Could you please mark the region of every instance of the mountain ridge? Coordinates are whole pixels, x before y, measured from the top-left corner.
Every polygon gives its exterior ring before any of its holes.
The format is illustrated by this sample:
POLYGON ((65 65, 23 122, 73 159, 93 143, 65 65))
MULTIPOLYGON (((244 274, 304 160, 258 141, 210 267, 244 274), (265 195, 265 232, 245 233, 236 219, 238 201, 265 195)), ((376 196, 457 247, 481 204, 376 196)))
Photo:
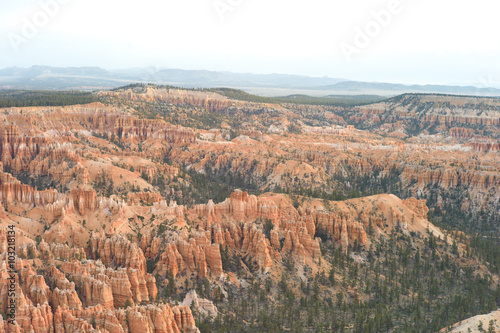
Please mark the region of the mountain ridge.
POLYGON ((107 70, 96 66, 74 67, 61 67, 41 66, 37 65, 28 68, 14 67, 7 67, 0 70, 0 89, 37 89, 66 90, 71 89, 90 90, 121 87, 126 83, 144 83, 171 84, 183 87, 204 87, 209 88, 222 87, 236 88, 259 95, 276 96, 302 94, 306 95, 321 96, 344 94, 369 94, 385 96, 392 96, 405 93, 441 93, 486 96, 500 96, 500 89, 489 87, 442 85, 430 84, 426 85, 357 81, 340 78, 322 77, 273 73, 269 74, 237 73, 222 71, 171 69, 149 67, 114 70, 107 70))

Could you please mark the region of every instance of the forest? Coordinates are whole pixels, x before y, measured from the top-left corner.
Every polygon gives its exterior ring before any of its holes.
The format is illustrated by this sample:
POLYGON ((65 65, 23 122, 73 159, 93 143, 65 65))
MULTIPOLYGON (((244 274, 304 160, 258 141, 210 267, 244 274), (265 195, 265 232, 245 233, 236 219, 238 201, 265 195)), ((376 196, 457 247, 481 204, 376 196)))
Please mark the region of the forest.
POLYGON ((90 92, 74 91, 54 91, 10 90, 0 90, 0 107, 8 108, 9 107, 19 107, 42 106, 62 106, 91 103, 96 101, 96 97, 90 92))

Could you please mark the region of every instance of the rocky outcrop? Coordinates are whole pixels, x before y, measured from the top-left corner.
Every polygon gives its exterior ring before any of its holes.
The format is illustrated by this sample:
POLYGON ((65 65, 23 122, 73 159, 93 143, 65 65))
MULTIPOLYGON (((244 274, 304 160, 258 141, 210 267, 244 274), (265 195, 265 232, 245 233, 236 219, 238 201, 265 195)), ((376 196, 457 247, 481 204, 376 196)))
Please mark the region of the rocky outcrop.
MULTIPOLYGON (((76 176, 80 177, 82 154, 72 143, 75 139, 73 131, 82 131, 115 140, 127 141, 136 144, 145 140, 160 140, 164 143, 185 145, 196 143, 196 133, 188 129, 171 125, 162 120, 139 119, 128 114, 114 110, 98 103, 88 105, 50 108, 35 107, 23 109, 32 112, 27 116, 23 115, 20 109, 12 109, 8 119, 11 125, 0 127, 0 161, 3 165, 2 170, 6 168, 13 174, 28 173, 32 177, 38 177, 47 176, 61 184, 67 184, 76 176), (39 135, 46 131, 51 135, 39 135)), ((167 178, 175 177, 179 171, 176 167, 165 165, 151 167, 139 166, 139 172, 143 172, 151 179, 159 174, 167 178)), ((157 157, 164 156, 166 147, 155 147, 150 153, 157 157)), ((81 181, 82 186, 89 183, 81 181)))
POLYGON ((51 299, 51 292, 45 281, 44 277, 40 275, 37 275, 35 271, 29 266, 22 269, 19 273, 20 279, 20 283, 24 294, 35 304, 41 304, 48 303, 51 299))
MULTIPOLYGON (((418 117, 420 123, 441 124, 449 128, 454 127, 462 127, 462 125, 498 126, 500 123, 500 117, 498 117, 498 102, 495 100, 488 101, 466 96, 445 97, 434 95, 420 95, 408 94, 397 97, 391 100, 368 105, 355 108, 357 116, 363 115, 384 115, 385 121, 394 122, 404 119, 414 119, 418 117)), ((454 130, 458 134, 461 130, 454 130)))
POLYGON ((209 316, 209 317, 213 318, 217 317, 218 311, 217 307, 213 303, 213 302, 203 298, 200 298, 197 294, 195 290, 190 290, 186 295, 181 305, 187 307, 195 309, 198 312, 205 316, 209 316))
POLYGON ((203 233, 197 234, 195 232, 195 237, 189 239, 189 241, 181 240, 177 240, 177 242, 167 245, 166 249, 160 256, 155 272, 161 276, 165 276, 171 274, 175 276, 180 272, 186 270, 197 273, 201 277, 205 277, 210 269, 215 275, 219 276, 223 273, 222 266, 222 261, 220 253, 219 244, 212 244, 207 236, 203 233))
POLYGON ((84 276, 72 275, 72 279, 74 279, 75 283, 78 288, 78 293, 82 301, 83 306, 86 307, 101 305, 105 308, 109 309, 113 309, 114 305, 114 301, 113 296, 112 289, 110 285, 98 279, 94 278, 90 276, 84 276))
POLYGON ((198 333, 191 311, 188 306, 179 306, 171 307, 165 304, 157 305, 134 306, 126 309, 110 310, 101 305, 80 309, 71 309, 65 306, 58 306, 54 313, 47 302, 45 304, 36 306, 29 304, 18 307, 16 315, 16 326, 7 328, 6 332, 30 331, 47 333, 60 332, 68 333, 87 332, 137 332, 145 330, 147 332, 184 333, 198 333), (16 331, 16 327, 21 331, 16 331))
POLYGON ((221 203, 216 205, 211 201, 206 205, 199 205, 194 208, 194 212, 198 215, 203 216, 207 218, 207 224, 210 225, 216 221, 220 221, 222 219, 234 220, 236 222, 243 222, 262 218, 277 219, 278 208, 275 203, 269 200, 259 200, 256 196, 247 194, 249 193, 237 190, 232 193, 228 199, 221 203))
POLYGON ((270 244, 259 229, 249 224, 245 224, 237 228, 234 224, 227 227, 213 226, 211 233, 199 231, 194 233, 188 241, 182 240, 178 240, 174 243, 169 244, 166 249, 160 256, 155 273, 165 276, 167 274, 172 274, 175 276, 180 272, 187 270, 191 272, 195 272, 203 277, 209 273, 219 277, 223 273, 220 249, 226 246, 244 255, 250 255, 257 265, 259 269, 266 270, 272 266, 272 258, 270 252, 275 253, 270 248, 270 244))
MULTIPOLYGON (((54 324, 55 332, 75 333, 80 332, 90 332, 97 333, 99 331, 93 327, 92 323, 97 321, 95 314, 99 314, 104 313, 105 309, 102 307, 96 307, 86 310, 76 312, 64 307, 58 307, 54 314, 54 324), (81 315, 90 313, 90 318, 84 317, 81 315)), ((102 327, 110 332, 125 332, 119 325, 118 321, 111 318, 105 318, 108 319, 108 326, 105 320, 101 327, 102 327), (111 324, 113 329, 107 330, 111 328, 109 324, 111 324)), ((103 322, 102 317, 104 315, 100 315, 101 322, 103 322)))
POLYGON ((0 186, 0 199, 5 206, 12 204, 24 205, 28 207, 34 206, 38 206, 42 207, 46 205, 52 204, 66 197, 54 190, 37 191, 30 186, 18 183, 8 183, 0 186))
POLYGON ((161 194, 152 192, 136 192, 132 193, 128 193, 127 198, 127 203, 129 206, 133 204, 136 205, 142 204, 143 205, 152 205, 155 203, 159 203, 163 200, 164 200, 161 194))
POLYGON ((121 98, 135 101, 139 100, 150 101, 159 101, 168 102, 176 105, 185 106, 202 107, 210 111, 221 111, 232 105, 234 102, 216 93, 205 92, 174 89, 153 89, 148 87, 145 91, 139 93, 131 90, 127 90, 119 92, 103 91, 99 93, 104 96, 111 96, 117 98, 121 98))
MULTIPOLYGON (((58 266, 43 267, 39 272, 35 271, 32 265, 35 261, 16 258, 14 265, 8 270, 14 270, 14 280, 16 288, 16 325, 9 325, 5 331, 5 321, 0 321, 0 327, 6 332, 22 332, 26 331, 41 332, 93 332, 97 330, 112 332, 136 331, 139 327, 157 332, 198 332, 190 309, 184 306, 154 305, 137 306, 133 304, 152 302, 157 297, 156 281, 153 276, 132 268, 122 268, 114 269, 105 266, 99 261, 85 260, 81 261, 75 259, 59 261, 54 259, 58 266)), ((8 272, 5 254, 0 253, 0 310, 5 313, 9 298, 7 291, 11 283, 10 279, 12 274, 8 272)), ((55 247, 51 247, 42 242, 38 247, 42 250, 35 255, 46 256, 45 260, 52 258, 55 247)))
POLYGON ((500 151, 500 144, 499 142, 491 141, 488 141, 484 142, 473 142, 468 144, 468 146, 472 147, 472 149, 478 152, 488 153, 489 152, 496 152, 500 151))
POLYGON ((116 312, 116 316, 124 328, 127 326, 130 332, 143 331, 143 330, 153 332, 164 332, 181 333, 179 332, 194 333, 199 332, 195 325, 191 311, 188 307, 182 306, 171 307, 167 305, 160 305, 156 306, 152 305, 148 305, 144 306, 129 308, 128 311, 121 309, 116 312), (123 325, 123 323, 128 323, 128 325, 123 325))
POLYGON ((12 172, 17 173, 21 171, 26 170, 31 160, 35 158, 39 152, 41 146, 47 144, 47 140, 43 137, 23 136, 16 125, 10 125, 0 129, 0 160, 4 166, 8 166, 12 172))
POLYGON ((141 306, 133 306, 126 309, 109 310, 100 305, 78 310, 73 310, 63 307, 59 307, 55 312, 53 317, 55 332, 97 332, 97 330, 113 333, 134 332, 140 332, 185 333, 200 333, 195 325, 193 316, 189 308, 184 306, 154 305, 149 305, 141 306))
POLYGON ((70 282, 66 277, 60 270, 53 266, 52 265, 50 273, 50 278, 52 283, 54 287, 52 295, 52 307, 55 312, 59 306, 71 309, 82 309, 82 303, 76 291, 74 282, 70 282))
POLYGON ((113 134, 118 138, 131 141, 146 140, 152 138, 164 140, 169 143, 178 144, 187 144, 196 142, 196 134, 190 130, 179 127, 172 126, 161 120, 138 119, 124 114, 116 118, 115 122, 112 125, 113 134))
MULTIPOLYGON (((316 224, 314 217, 298 211, 289 203, 276 203, 275 198, 263 197, 257 197, 241 191, 235 191, 228 199, 217 205, 210 201, 207 205, 197 205, 187 212, 189 216, 194 215, 200 222, 199 227, 203 228, 191 233, 187 241, 187 235, 180 234, 174 239, 169 239, 165 250, 160 254, 159 259, 155 272, 163 276, 170 274, 176 275, 185 270, 196 273, 202 276, 213 273, 217 276, 223 274, 220 249, 228 249, 243 256, 248 256, 258 269, 264 271, 271 268, 274 260, 281 260, 283 252, 289 252, 303 262, 308 258, 319 259, 321 255, 319 238, 315 238, 316 224), (262 221, 267 221, 275 227, 270 231, 269 238, 264 235, 262 221), (261 226, 256 225, 256 221, 260 221, 261 226), (282 239, 285 245, 281 245, 282 239)), ((149 233, 142 247, 145 252, 157 256, 160 241, 154 241, 149 233)))
MULTIPOLYGON (((19 184, 20 182, 20 181, 9 173, 4 172, 0 171, 0 185, 8 184, 10 183, 19 184)), ((0 163, 0 170, 4 169, 3 168, 3 166, 1 162, 0 163)))
POLYGON ((9 182, 0 186, 0 202, 3 208, 8 211, 12 207, 21 207, 25 210, 29 210, 36 207, 45 210, 44 218, 50 223, 62 217, 66 214, 74 211, 73 201, 65 195, 57 192, 57 190, 51 190, 38 191, 30 186, 18 183, 9 182))
POLYGON ((9 168, 10 172, 17 175, 22 172, 28 172, 32 178, 47 175, 62 184, 68 183, 74 177, 74 171, 67 163, 77 163, 80 159, 70 143, 51 143, 46 137, 34 135, 31 133, 22 133, 14 124, 4 128, 0 128, 0 155, 2 164, 9 168))
POLYGON ((20 327, 22 331, 31 332, 36 332, 51 333, 55 332, 53 324, 53 315, 52 310, 48 303, 45 303, 40 305, 26 304, 17 308, 16 315, 16 324, 20 327))
POLYGON ((87 261, 83 264, 78 262, 64 263, 60 268, 65 274, 69 274, 81 291, 83 295, 82 300, 85 306, 91 306, 99 304, 111 309, 125 306, 127 303, 136 304, 152 301, 156 298, 157 293, 156 280, 152 275, 143 273, 136 269, 126 268, 113 269, 109 267, 105 267, 100 261, 87 261), (93 294, 97 290, 103 290, 98 294, 93 294), (105 297, 105 299, 99 300, 100 297, 105 297))
POLYGON ((89 211, 92 212, 96 210, 97 206, 97 196, 95 190, 89 187, 83 187, 85 188, 73 189, 71 192, 71 197, 73 201, 76 212, 77 210, 81 216, 84 216, 88 210, 89 211))
POLYGON ((427 219, 429 209, 426 204, 426 200, 422 199, 421 200, 414 198, 409 198, 405 200, 403 200, 403 203, 413 211, 415 212, 416 216, 420 218, 427 219))
POLYGON ((500 186, 500 176, 497 172, 477 171, 465 171, 454 169, 416 169, 406 168, 403 172, 401 176, 405 181, 409 183, 413 181, 417 181, 419 188, 436 185, 446 189, 449 188, 454 188, 461 185, 484 189, 494 188, 500 186))
POLYGON ((431 124, 437 123, 442 124, 449 126, 460 125, 465 124, 469 125, 492 126, 500 126, 500 118, 496 117, 477 117, 473 116, 451 115, 424 115, 421 120, 423 122, 427 122, 431 124))
POLYGON ((86 259, 86 253, 84 249, 76 247, 71 247, 67 244, 55 243, 48 244, 43 239, 38 246, 38 251, 42 258, 49 260, 59 260, 70 261, 74 259, 79 260, 86 259))
POLYGON ((450 136, 454 138, 463 139, 468 139, 474 137, 474 132, 472 129, 460 127, 452 127, 454 128, 450 128, 449 133, 450 136))
POLYGON ((235 229, 232 229, 233 233, 226 233, 226 242, 232 245, 234 244, 235 248, 244 254, 250 254, 260 270, 268 270, 272 265, 272 260, 269 249, 270 245, 270 241, 266 239, 261 230, 256 228, 255 225, 244 224, 242 229, 241 236, 234 233, 235 229), (240 244, 238 244, 238 240, 240 240, 240 244))
POLYGON ((155 165, 145 165, 143 166, 136 166, 135 171, 139 173, 142 177, 151 181, 158 175, 161 175, 168 179, 175 177, 179 174, 179 169, 176 167, 168 165, 163 165, 159 166, 155 165))
POLYGON ((90 250, 91 258, 100 259, 106 266, 117 267, 122 267, 136 269, 145 274, 146 272, 146 260, 140 247, 126 239, 125 237, 116 234, 109 238, 107 237, 101 231, 101 233, 93 235, 90 241, 90 250))
MULTIPOLYGON (((344 249, 370 248, 374 239, 387 237, 395 229, 413 237, 409 232, 424 232, 428 224, 426 201, 411 198, 403 201, 390 194, 349 200, 325 200, 320 198, 336 198, 363 188, 369 191, 394 190, 424 198, 432 191, 442 209, 453 206, 453 189, 460 186, 464 189, 462 210, 488 211, 498 203, 498 118, 500 103, 494 99, 455 97, 443 102, 443 96, 404 95, 381 103, 347 108, 329 106, 271 105, 234 101, 210 92, 157 88, 139 85, 98 94, 111 103, 66 106, 3 109, 0 118, 0 223, 16 224, 19 257, 16 261, 19 308, 23 309, 23 322, 17 331, 45 331, 53 316, 54 330, 62 332, 92 331, 123 332, 137 331, 168 332, 195 330, 192 317, 188 309, 153 305, 165 298, 157 292, 169 283, 163 278, 174 275, 178 286, 192 287, 193 279, 206 278, 221 289, 226 283, 245 288, 251 274, 268 271, 271 279, 278 278, 289 259, 293 260, 305 278, 330 268, 328 260, 322 260, 321 245, 344 249), (222 202, 194 205, 197 195, 193 188, 205 195, 194 172, 204 175, 211 182, 219 179, 267 193, 258 196, 237 190, 222 202), (225 121, 215 129, 198 129, 208 110, 225 121), (140 119, 149 106, 161 104, 165 112, 156 112, 155 119, 140 119), (170 124, 160 118, 197 126, 192 129, 170 124), (363 122, 357 131, 346 123, 363 122), (116 98, 123 99, 117 107, 112 107, 116 98), (188 206, 178 205, 174 200, 185 202, 188 206), (230 122, 228 116, 242 121, 230 122), (50 186, 58 189, 41 190, 50 186)), ((4 253, 6 249, 6 236, 0 229, 0 302, 6 305, 4 253)), ((214 316, 217 308, 192 294, 191 305, 214 316)))
POLYGON ((162 201, 153 203, 153 207, 152 212, 156 214, 157 213, 162 213, 166 215, 174 217, 180 221, 183 221, 187 210, 185 206, 179 205, 174 201, 171 201, 167 204, 168 203, 164 200, 160 200, 162 201))

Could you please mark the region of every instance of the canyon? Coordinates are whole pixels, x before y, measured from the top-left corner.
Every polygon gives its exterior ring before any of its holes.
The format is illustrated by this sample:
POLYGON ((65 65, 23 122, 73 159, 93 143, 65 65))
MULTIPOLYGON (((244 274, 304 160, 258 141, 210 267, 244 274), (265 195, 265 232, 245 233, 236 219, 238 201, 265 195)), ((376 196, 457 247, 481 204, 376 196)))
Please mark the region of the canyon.
POLYGON ((425 95, 403 95, 383 102, 352 107, 262 103, 234 100, 214 92, 149 86, 133 86, 95 93, 97 102, 84 105, 5 108, 0 111, 0 307, 0 332, 200 332, 205 317, 234 316, 227 304, 237 290, 253 288, 256 279, 271 280, 268 294, 278 304, 277 286, 294 271, 296 284, 314 285, 321 276, 330 276, 336 285, 318 288, 325 299, 347 297, 353 304, 371 296, 350 282, 352 278, 335 271, 334 259, 343 256, 357 265, 364 265, 389 242, 402 252, 404 247, 424 253, 436 238, 440 243, 440 253, 427 254, 426 261, 439 256, 453 262, 455 272, 473 266, 497 285, 500 277, 488 264, 469 255, 472 237, 457 231, 497 233, 500 229, 500 104, 497 99, 425 95), (14 226, 16 238, 15 279, 16 325, 7 323, 9 273, 8 226, 14 226))

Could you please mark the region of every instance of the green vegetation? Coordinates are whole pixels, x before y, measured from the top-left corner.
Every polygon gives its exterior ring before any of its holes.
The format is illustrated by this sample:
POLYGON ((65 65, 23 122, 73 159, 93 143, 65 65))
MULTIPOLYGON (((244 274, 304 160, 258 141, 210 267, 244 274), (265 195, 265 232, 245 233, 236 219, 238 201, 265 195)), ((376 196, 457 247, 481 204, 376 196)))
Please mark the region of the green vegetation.
POLYGON ((426 188, 427 194, 423 194, 421 197, 427 200, 427 204, 431 210, 429 217, 441 227, 453 230, 458 230, 466 233, 470 235, 480 235, 490 239, 497 239, 500 243, 499 234, 499 229, 500 213, 495 207, 494 193, 486 193, 484 202, 485 206, 479 209, 472 209, 464 210, 460 209, 466 202, 471 202, 471 198, 468 190, 468 186, 464 185, 460 185, 446 190, 439 187, 430 187, 426 188), (442 202, 440 206, 438 200, 442 202), (486 208, 491 206, 491 210, 486 208))
POLYGON ((250 94, 241 90, 229 88, 212 88, 204 90, 218 93, 231 99, 249 102, 282 104, 285 103, 320 105, 349 106, 368 104, 381 101, 386 98, 375 95, 331 95, 324 97, 316 97, 305 95, 294 95, 278 97, 266 97, 250 94))
POLYGON ((496 238, 489 238, 482 236, 476 236, 472 238, 470 245, 470 249, 471 255, 475 254, 485 262, 488 266, 489 270, 493 273, 500 274, 500 239, 496 238))
POLYGON ((114 190, 114 183, 112 178, 113 177, 108 175, 105 171, 106 170, 102 170, 101 174, 96 177, 93 183, 93 187, 98 195, 104 196, 106 197, 110 197, 114 190))
POLYGON ((75 91, 47 91, 39 90, 41 91, 29 90, 2 90, 0 93, 0 107, 19 107, 42 106, 62 106, 80 104, 85 104, 94 102, 97 100, 96 96, 89 92, 75 91))
MULTIPOLYGON (((55 180, 50 176, 42 175, 44 176, 34 176, 28 172, 24 171, 23 172, 16 174, 16 178, 24 184, 30 185, 31 187, 35 188, 40 191, 51 189, 56 189, 60 192, 64 193, 68 191, 67 186, 62 184, 56 180, 55 180)), ((6 168, 7 173, 11 169, 6 168)))
POLYGON ((249 192, 255 194, 257 193, 257 187, 250 182, 246 182, 244 175, 219 172, 215 174, 210 170, 203 174, 190 169, 182 172, 170 185, 175 194, 171 194, 169 187, 167 192, 164 181, 159 176, 153 181, 158 187, 163 196, 168 200, 175 200, 179 204, 188 205, 206 203, 211 199, 216 203, 224 201, 236 189, 244 189, 249 192))
POLYGON ((168 85, 142 84, 133 84, 113 89, 113 91, 118 91, 132 89, 137 93, 145 93, 148 86, 161 89, 179 89, 191 91, 200 91, 217 93, 230 99, 248 102, 282 104, 287 103, 313 105, 351 106, 369 104, 381 101, 385 99, 385 97, 374 95, 330 95, 323 97, 317 97, 299 94, 279 97, 270 97, 260 96, 248 93, 242 90, 231 88, 191 88, 179 87, 168 85))
POLYGON ((459 253, 453 253, 453 247, 430 234, 423 237, 419 234, 405 235, 401 230, 394 230, 386 242, 382 238, 374 243, 373 249, 368 251, 359 245, 356 254, 363 261, 355 260, 334 247, 331 241, 324 243, 324 260, 331 264, 331 269, 314 274, 306 264, 302 271, 294 261, 284 257, 280 280, 273 280, 267 274, 257 273, 250 274, 242 272, 242 267, 248 266, 244 259, 233 256, 227 248, 222 250, 223 264, 227 271, 236 271, 251 284, 245 288, 239 288, 231 284, 226 284, 227 297, 222 301, 215 299, 209 291, 219 287, 204 279, 193 282, 199 294, 214 301, 220 312, 218 318, 207 318, 195 313, 197 324, 202 332, 410 332, 435 332, 456 322, 477 314, 490 312, 500 306, 500 287, 494 284, 490 275, 464 263, 459 253))

